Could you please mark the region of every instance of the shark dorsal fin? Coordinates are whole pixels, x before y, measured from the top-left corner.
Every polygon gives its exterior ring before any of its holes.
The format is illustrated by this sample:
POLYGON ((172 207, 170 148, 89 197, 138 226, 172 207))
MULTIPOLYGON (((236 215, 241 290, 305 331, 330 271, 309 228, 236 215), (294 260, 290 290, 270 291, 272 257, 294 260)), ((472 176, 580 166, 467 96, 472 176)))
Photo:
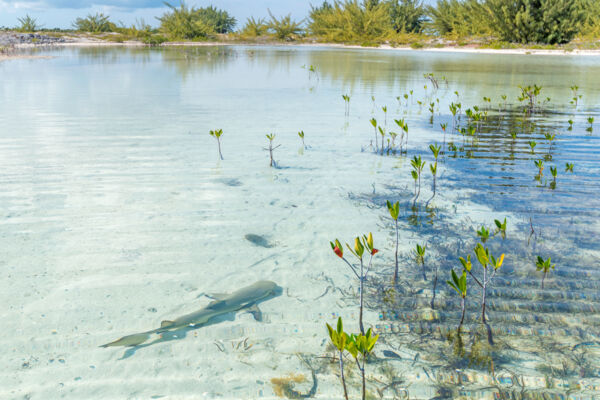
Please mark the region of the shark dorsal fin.
POLYGON ((165 328, 174 325, 174 321, 168 320, 163 320, 161 323, 161 328, 165 328))

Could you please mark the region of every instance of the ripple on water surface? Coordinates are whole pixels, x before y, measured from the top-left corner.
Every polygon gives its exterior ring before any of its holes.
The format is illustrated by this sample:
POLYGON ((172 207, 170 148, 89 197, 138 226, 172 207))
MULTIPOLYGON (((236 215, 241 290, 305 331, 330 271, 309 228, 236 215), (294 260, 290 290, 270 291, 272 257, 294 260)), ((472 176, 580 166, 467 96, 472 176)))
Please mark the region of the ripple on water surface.
MULTIPOLYGON (((587 118, 598 115, 600 76, 598 58, 474 55, 392 51, 230 46, 181 49, 56 49, 51 59, 16 60, 0 64, 0 262, 4 331, 0 371, 1 398, 269 398, 338 397, 342 393, 323 325, 343 316, 348 330, 357 330, 357 285, 347 267, 330 251, 329 240, 350 241, 357 235, 372 231, 379 252, 367 285, 365 322, 382 334, 369 366, 369 390, 385 398, 550 398, 592 398, 600 392, 600 247, 600 191, 599 128, 587 118), (261 303, 262 323, 243 310, 221 316, 203 328, 182 330, 152 345, 133 349, 103 349, 98 346, 129 334, 158 328, 160 323, 205 307, 211 294, 229 293, 265 278, 283 286, 283 295, 261 303), (459 256, 470 254, 478 239, 476 229, 507 217, 506 237, 497 234, 486 243, 494 255, 507 254, 488 291, 487 315, 494 346, 480 323, 480 288, 469 278, 465 323, 460 337, 455 334, 461 311, 457 294, 446 285, 450 269, 460 270, 459 256), (410 129, 405 153, 373 154, 372 117, 387 131, 399 130, 393 119, 404 118, 410 129), (384 202, 400 201, 399 285, 393 287, 395 231, 384 202), (536 83, 543 87, 535 112, 526 115, 518 86, 536 83), (410 159, 419 154, 426 162, 419 199, 415 201, 410 159), (434 197, 429 166, 434 162, 428 144, 442 144, 434 197), (534 265, 538 254, 556 264, 541 287, 541 274, 534 265), (266 134, 275 133, 277 168, 269 168, 266 134), (428 243, 424 266, 417 265, 411 252, 416 244, 428 243), (211 129, 221 129, 224 160, 220 162, 211 129), (484 117, 477 123, 465 115, 476 105, 484 117), (578 106, 570 104, 573 83, 580 86, 578 106), (448 107, 461 102, 460 119, 454 121, 448 107), (439 81, 439 90, 422 76, 431 71, 439 81), (536 160, 544 161, 543 175, 537 178, 536 160), (351 95, 347 116, 341 94, 351 95), (478 125, 474 135, 460 133, 471 125, 478 125), (565 172, 565 163, 574 163, 573 172, 565 172), (305 146, 296 132, 305 131, 305 146)), ((358 393, 357 370, 347 367, 352 395, 358 393)), ((478 277, 481 270, 473 254, 473 269, 478 277)))

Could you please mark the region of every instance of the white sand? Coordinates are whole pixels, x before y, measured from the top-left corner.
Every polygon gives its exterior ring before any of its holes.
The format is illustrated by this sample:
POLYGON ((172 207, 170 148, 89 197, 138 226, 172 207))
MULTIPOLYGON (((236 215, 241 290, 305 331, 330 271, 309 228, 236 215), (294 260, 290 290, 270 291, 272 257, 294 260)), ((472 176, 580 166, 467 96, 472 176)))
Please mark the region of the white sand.
MULTIPOLYGON (((276 47, 285 46, 293 46, 321 48, 370 49, 375 50, 404 51, 449 53, 488 54, 537 55, 568 56, 600 56, 600 50, 592 50, 576 49, 572 50, 550 49, 530 49, 526 48, 502 49, 476 48, 472 45, 464 46, 426 47, 419 49, 415 49, 409 46, 404 46, 394 47, 384 44, 377 47, 366 47, 357 45, 335 44, 337 43, 266 42, 262 43, 225 41, 191 41, 187 42, 167 42, 159 45, 169 47, 175 46, 192 47, 221 46, 234 46, 238 45, 259 46, 272 46, 276 47)), ((125 46, 133 47, 146 45, 138 41, 111 42, 92 37, 82 36, 64 36, 68 38, 68 42, 56 43, 49 46, 64 47, 125 46)), ((19 44, 14 47, 21 48, 28 48, 41 47, 35 44, 19 44)))

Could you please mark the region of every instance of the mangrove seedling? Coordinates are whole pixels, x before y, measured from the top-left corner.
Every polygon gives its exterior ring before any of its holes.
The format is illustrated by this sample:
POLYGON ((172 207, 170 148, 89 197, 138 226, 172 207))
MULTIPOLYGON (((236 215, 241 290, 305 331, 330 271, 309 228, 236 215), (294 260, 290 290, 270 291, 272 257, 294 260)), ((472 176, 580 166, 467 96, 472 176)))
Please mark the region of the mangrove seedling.
MULTIPOLYGON (((403 118, 398 120, 393 120, 404 133, 406 137, 406 146, 408 146, 408 125, 403 118)), ((402 142, 400 145, 402 151, 402 142)))
POLYGON ((398 223, 399 213, 399 202, 392 204, 388 199, 387 203, 387 207, 391 216, 395 223, 396 240, 395 255, 395 265, 393 282, 395 286, 398 281, 398 257, 399 235, 398 223))
POLYGON ((442 147, 436 144, 431 144, 430 143, 429 148, 433 154, 434 158, 434 163, 430 165, 430 170, 432 174, 433 178, 433 193, 432 198, 435 196, 436 192, 436 184, 437 168, 437 164, 438 158, 441 148, 442 147))
POLYGON ((515 131, 511 132, 511 134, 510 134, 512 139, 514 140, 512 141, 516 140, 517 136, 517 132, 513 132, 515 131))
POLYGON ((457 126, 457 115, 459 108, 459 104, 452 102, 449 106, 453 119, 452 129, 453 133, 457 126))
POLYGON ((383 105, 382 110, 384 113, 384 129, 388 130, 387 129, 387 106, 384 106, 383 105))
POLYGON ((437 79, 435 78, 433 73, 426 73, 428 74, 423 74, 425 78, 431 82, 434 89, 436 90, 439 88, 439 84, 437 79))
POLYGON ((554 141, 556 137, 556 134, 546 133, 545 135, 545 139, 549 142, 548 151, 548 157, 551 158, 550 153, 554 141))
POLYGON ((445 149, 446 143, 446 131, 448 124, 446 123, 441 123, 440 126, 443 132, 443 143, 441 148, 444 149, 445 149))
POLYGON ((350 101, 350 96, 346 94, 345 93, 342 97, 345 103, 345 115, 347 116, 349 115, 350 101))
POLYGON ((381 144, 382 142, 381 149, 381 154, 383 155, 384 150, 384 146, 385 130, 381 127, 379 125, 378 130, 381 136, 381 144))
POLYGON ((457 153, 458 149, 456 145, 452 142, 448 142, 448 150, 454 153, 452 157, 457 157, 457 153))
POLYGON ((306 144, 305 146, 304 138, 305 136, 304 131, 299 131, 298 134, 299 137, 301 138, 303 147, 306 149, 306 144))
MULTIPOLYGON (((373 118, 369 120, 374 129, 375 137, 376 138, 375 151, 376 153, 378 150, 378 144, 377 125, 377 120, 374 118, 373 118)), ((383 144, 382 142, 382 146, 383 148, 383 144)))
POLYGON ((369 272, 372 266, 372 261, 374 256, 379 250, 373 247, 373 237, 371 232, 368 236, 365 235, 361 238, 356 236, 353 249, 346 242, 346 246, 351 253, 356 257, 359 263, 358 267, 352 264, 343 256, 343 247, 337 239, 333 242, 329 242, 334 253, 346 263, 350 268, 359 281, 359 325, 361 333, 364 333, 363 317, 364 301, 364 282, 365 284, 369 272), (369 260, 366 266, 364 258, 365 255, 365 250, 369 255, 369 260))
POLYGON ((574 171, 574 163, 568 163, 568 161, 565 165, 565 172, 569 172, 573 173, 574 171))
POLYGON ((551 166, 550 169, 553 180, 550 185, 551 189, 555 189, 556 187, 557 169, 557 167, 555 166, 551 166))
POLYGON ((591 132, 592 132, 593 129, 594 117, 588 117, 587 120, 590 125, 586 130, 586 131, 591 132))
POLYGON ((478 237, 479 237, 482 242, 482 243, 486 243, 490 236, 490 233, 488 229, 484 226, 482 226, 477 232, 478 237))
POLYGON ((362 400, 366 400, 366 381, 365 366, 368 355, 371 353, 378 339, 379 335, 373 336, 372 330, 370 327, 367 332, 356 335, 354 334, 350 335, 348 343, 346 347, 348 351, 352 356, 354 358, 358 368, 361 373, 362 381, 362 400))
POLYGON ((421 181, 421 173, 426 163, 426 162, 422 161, 421 156, 417 156, 415 155, 411 161, 412 169, 411 174, 415 182, 415 198, 413 204, 415 203, 418 198, 420 193, 421 181), (417 189, 417 180, 418 182, 418 192, 417 189))
POLYGON ((218 151, 220 159, 223 160, 223 157, 221 152, 220 137, 222 136, 223 132, 222 128, 217 130, 210 130, 209 134, 217 140, 218 146, 218 151))
POLYGON ((339 363, 341 378, 344 394, 344 398, 348 400, 348 395, 344 372, 344 361, 343 354, 345 350, 350 338, 348 334, 343 331, 343 326, 342 319, 340 316, 338 319, 337 326, 335 330, 326 322, 326 325, 330 339, 339 354, 339 363))
POLYGON ((274 147, 273 146, 273 142, 275 138, 276 134, 267 134, 266 136, 269 141, 269 147, 264 150, 269 150, 270 160, 270 167, 276 166, 276 162, 274 160, 273 155, 273 151, 281 146, 282 145, 278 145, 274 147))
POLYGON ((476 126, 474 125, 468 125, 466 131, 466 133, 470 136, 475 136, 476 132, 476 126))
POLYGON ((447 284, 455 290, 461 297, 461 318, 457 330, 459 335, 464 321, 465 313, 465 302, 467 294, 467 274, 464 269, 461 276, 460 279, 452 268, 451 275, 452 281, 447 280, 447 284))
POLYGON ((416 246, 414 250, 413 251, 413 256, 414 254, 416 264, 421 266, 421 268, 424 280, 427 280, 425 272, 425 263, 424 259, 427 247, 426 243, 421 246, 420 244, 416 244, 416 246))
POLYGON ((556 265, 551 263, 551 259, 550 257, 546 260, 544 260, 541 256, 537 256, 536 265, 537 272, 538 271, 543 271, 543 274, 541 284, 541 288, 543 291, 544 287, 544 283, 546 276, 550 269, 554 269, 556 265))
POLYGON ((395 140, 398 134, 394 132, 389 132, 389 136, 391 137, 391 148, 394 154, 396 153, 395 144, 395 140))
POLYGON ((579 95, 578 92, 579 87, 576 85, 574 85, 570 87, 570 88, 572 92, 573 98, 572 96, 572 101, 570 103, 575 105, 576 108, 578 105, 578 100, 582 98, 582 95, 579 95))
POLYGON ((506 238, 507 220, 505 217, 503 222, 502 222, 499 220, 495 219, 494 221, 496 226, 496 230, 495 234, 496 234, 500 233, 503 240, 504 239, 506 238))
POLYGON ((532 140, 528 142, 531 149, 531 154, 534 154, 534 148, 536 147, 537 143, 534 141, 532 140))
POLYGON ((519 86, 521 90, 521 94, 518 99, 521 101, 528 101, 527 113, 530 114, 534 109, 537 102, 537 98, 541 91, 542 87, 534 84, 533 86, 530 85, 525 87, 519 86))
POLYGON ((574 121, 571 119, 568 120, 569 125, 568 130, 572 130, 573 128, 574 121))
POLYGON ((541 179, 543 175, 544 165, 544 161, 541 159, 533 161, 535 165, 538 169, 538 174, 536 177, 537 181, 541 179))
POLYGON ((491 346, 493 345, 493 341, 491 329, 487 323, 485 314, 486 310, 486 300, 487 288, 498 270, 502 266, 505 255, 503 254, 497 259, 492 255, 488 248, 486 248, 480 243, 478 243, 474 250, 476 256, 483 269, 483 276, 480 282, 471 272, 472 266, 469 257, 466 261, 462 258, 460 258, 464 268, 474 279, 477 284, 482 288, 482 302, 481 319, 483 324, 486 325, 488 332, 488 340, 491 346), (488 269, 488 267, 492 269, 491 273, 488 269))

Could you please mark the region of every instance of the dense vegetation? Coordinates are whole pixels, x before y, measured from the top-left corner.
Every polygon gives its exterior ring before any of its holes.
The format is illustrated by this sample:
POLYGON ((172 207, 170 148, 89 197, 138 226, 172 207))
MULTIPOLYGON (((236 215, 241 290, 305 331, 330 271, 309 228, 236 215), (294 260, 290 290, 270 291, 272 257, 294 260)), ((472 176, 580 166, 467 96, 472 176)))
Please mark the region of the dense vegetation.
POLYGON ((592 0, 438 0, 434 6, 424 7, 420 0, 336 0, 332 3, 325 2, 320 6, 311 8, 308 30, 313 34, 329 41, 345 41, 369 40, 378 41, 393 38, 394 33, 419 33, 425 30, 431 34, 455 37, 478 36, 488 36, 502 41, 521 43, 545 43, 552 44, 568 42, 584 30, 597 25, 599 5, 592 0))
POLYGON ((342 1, 336 1, 332 4, 326 1, 320 6, 310 8, 308 31, 312 34, 328 41, 343 42, 374 41, 381 41, 391 37, 396 33, 418 33, 422 31, 426 20, 425 9, 421 0, 369 0, 361 2, 357 0, 346 0, 342 1))
MULTIPOLYGON (((289 15, 278 18, 269 12, 270 19, 249 18, 237 34, 242 38, 266 37, 281 40, 295 40, 307 35, 326 42, 373 44, 386 42, 419 44, 423 41, 439 38, 467 40, 474 39, 483 44, 496 41, 524 44, 565 44, 578 37, 589 39, 600 37, 600 1, 594 0, 438 0, 434 5, 426 6, 422 0, 326 0, 320 5, 312 6, 307 19, 302 21, 296 21, 289 15)), ((161 42, 167 40, 189 40, 206 39, 215 35, 233 33, 237 21, 228 12, 211 6, 198 8, 188 6, 182 1, 178 6, 165 3, 169 10, 157 19, 161 25, 156 29, 144 23, 128 27, 115 25, 106 14, 99 13, 75 20, 73 25, 78 31, 96 33, 115 32, 122 35, 113 39, 135 38, 148 43, 161 42)), ((19 19, 20 25, 17 29, 26 33, 41 29, 35 19, 27 16, 19 19)))
POLYGON ((165 3, 170 10, 158 18, 160 25, 157 31, 153 29, 142 20, 130 27, 118 26, 110 21, 109 16, 99 13, 82 18, 77 18, 72 25, 79 31, 93 33, 114 32, 140 39, 152 40, 152 36, 159 32, 167 39, 176 40, 191 40, 208 37, 210 35, 232 32, 236 22, 235 18, 231 17, 226 11, 220 10, 212 6, 201 8, 189 7, 182 1, 178 7, 165 3))
POLYGON ((504 41, 519 43, 545 43, 550 44, 567 43, 582 31, 588 15, 592 15, 594 3, 586 0, 438 0, 436 6, 428 8, 428 13, 431 19, 431 29, 437 33, 443 35, 469 36, 474 35, 488 35, 504 41))

